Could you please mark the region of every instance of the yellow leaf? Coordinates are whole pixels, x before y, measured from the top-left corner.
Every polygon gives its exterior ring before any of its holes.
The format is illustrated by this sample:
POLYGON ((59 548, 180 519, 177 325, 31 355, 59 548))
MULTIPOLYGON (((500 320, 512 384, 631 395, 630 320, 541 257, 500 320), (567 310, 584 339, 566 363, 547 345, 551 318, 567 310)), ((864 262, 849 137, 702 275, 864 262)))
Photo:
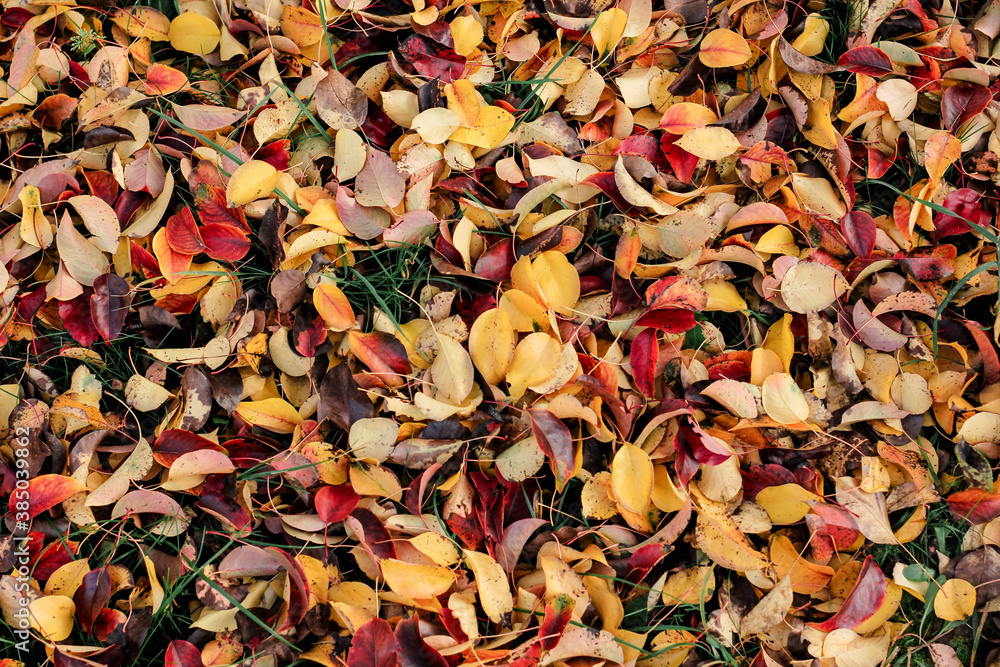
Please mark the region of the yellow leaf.
POLYGON ((777 370, 789 371, 791 362, 794 354, 795 342, 794 336, 791 331, 792 315, 787 313, 770 327, 765 338, 762 348, 754 350, 751 365, 752 376, 751 383, 760 386, 765 378, 777 370), (779 367, 775 368, 775 356, 779 367), (759 369, 760 373, 754 373, 755 369, 759 369))
POLYGON ((440 566, 447 567, 455 565, 461 560, 461 555, 454 542, 437 532, 427 531, 409 539, 409 543, 440 566))
POLYGON ((766 378, 761 386, 763 408, 769 417, 779 423, 789 425, 804 422, 810 416, 810 408, 804 394, 789 374, 785 373, 777 373, 766 378))
POLYGON ((598 16, 592 27, 590 32, 598 57, 602 57, 607 52, 614 49, 623 37, 628 19, 628 14, 618 7, 601 12, 598 16))
POLYGON ((270 398, 262 400, 241 402, 237 407, 235 413, 252 426, 257 426, 278 433, 292 433, 296 425, 300 423, 302 419, 297 410, 285 400, 278 398, 270 398))
POLYGON ((487 617, 495 623, 506 623, 506 617, 513 611, 514 604, 506 574, 503 569, 495 560, 485 553, 463 549, 463 553, 467 566, 472 570, 479 593, 480 602, 487 617))
POLYGON ((752 54, 750 45, 742 36, 733 31, 725 29, 716 29, 706 35, 702 42, 698 51, 698 56, 703 64, 712 68, 722 68, 739 66, 750 60, 752 54))
POLYGON ((211 19, 193 12, 186 12, 175 17, 171 22, 168 35, 171 45, 179 51, 199 55, 205 55, 214 51, 219 44, 221 37, 220 29, 211 19))
POLYGON ((712 561, 726 568, 743 572, 760 570, 768 566, 768 561, 763 554, 753 548, 734 520, 726 513, 725 506, 707 499, 702 495, 699 499, 700 507, 694 533, 694 545, 710 557, 712 561))
POLYGON ((76 608, 72 599, 62 595, 52 595, 32 600, 28 606, 31 626, 36 629, 49 641, 59 642, 69 638, 73 628, 76 608))
POLYGON ((822 502, 822 498, 794 483, 780 485, 766 487, 758 493, 755 502, 763 507, 774 524, 783 525, 788 525, 800 522, 810 510, 811 506, 808 501, 822 502))
POLYGON ((313 304, 319 314, 328 328, 334 331, 345 331, 355 325, 355 315, 350 303, 341 289, 334 285, 324 283, 317 285, 313 293, 313 304))
POLYGON ((490 150, 501 145, 507 137, 515 122, 513 115, 501 108, 493 106, 481 107, 475 127, 460 127, 451 136, 452 141, 490 150))
POLYGON ((431 372, 434 383, 439 393, 444 395, 448 400, 457 405, 462 403, 472 390, 474 381, 474 370, 473 362, 469 354, 461 344, 447 335, 437 334, 438 350, 431 367, 431 372))
POLYGON ((520 398, 528 388, 548 380, 556 371, 560 354, 560 347, 558 342, 546 333, 539 332, 527 336, 516 346, 506 378, 509 385, 509 393, 514 398, 520 398))
POLYGON ((713 278, 704 281, 701 286, 708 295, 708 299, 703 311, 739 312, 748 309, 746 301, 741 297, 737 289, 730 281, 719 278, 713 278))
POLYGON ((484 30, 480 21, 473 16, 467 15, 463 15, 458 17, 451 22, 450 29, 454 44, 454 51, 465 58, 473 53, 483 40, 484 36, 484 30))
POLYGON ((226 188, 226 198, 230 207, 241 206, 270 195, 277 184, 279 177, 278 171, 269 163, 257 160, 251 160, 239 166, 232 174, 226 188))
POLYGON ((414 565, 394 559, 384 559, 379 562, 386 585, 395 593, 416 600, 424 600, 436 597, 448 591, 455 582, 456 578, 454 573, 449 569, 442 567, 414 565))
POLYGON ((956 578, 947 580, 936 593, 934 600, 934 611, 938 618, 945 621, 961 621, 974 614, 976 603, 976 589, 970 582, 956 578))
POLYGON ((723 127, 713 126, 695 128, 687 132, 675 142, 675 145, 696 156, 708 160, 717 161, 730 156, 742 146, 731 131, 723 127))
POLYGON ((143 558, 150 585, 152 601, 152 611, 154 615, 159 611, 163 603, 165 595, 164 589, 157 579, 154 563, 150 557, 144 556, 143 558))
POLYGON ((612 464, 612 474, 611 479, 615 500, 628 510, 637 513, 644 513, 649 504, 654 482, 654 474, 653 465, 646 452, 632 444, 625 444, 617 451, 612 464))
POLYGON ((61 595, 72 598, 76 591, 82 583, 84 576, 91 571, 87 559, 81 559, 69 562, 59 567, 50 577, 46 583, 44 591, 47 595, 61 595))
POLYGON ((706 566, 688 568, 670 575, 662 588, 661 595, 664 604, 672 607, 678 604, 691 604, 698 605, 701 601, 710 599, 714 592, 716 585, 713 567, 706 566))
POLYGON ((484 312, 477 319, 470 330, 468 346, 471 357, 476 367, 488 383, 496 385, 504 379, 514 354, 517 338, 508 316, 505 311, 499 308, 494 308, 484 312))
POLYGON ((878 609, 873 615, 858 625, 855 626, 851 629, 860 634, 868 634, 880 628, 884 627, 885 623, 893 616, 900 605, 902 597, 903 588, 892 581, 888 581, 886 595, 878 609))

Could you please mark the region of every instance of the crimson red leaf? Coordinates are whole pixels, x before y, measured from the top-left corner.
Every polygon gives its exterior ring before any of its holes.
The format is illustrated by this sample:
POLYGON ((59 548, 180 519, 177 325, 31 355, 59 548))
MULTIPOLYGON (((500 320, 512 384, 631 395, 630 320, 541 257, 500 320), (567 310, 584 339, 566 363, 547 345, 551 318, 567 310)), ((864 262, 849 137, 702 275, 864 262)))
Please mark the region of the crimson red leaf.
POLYGON ((96 329, 107 342, 116 339, 122 328, 131 303, 131 289, 128 283, 121 277, 112 273, 97 276, 94 282, 94 293, 91 299, 91 313, 96 329))
POLYGON ((645 577, 665 556, 673 551, 673 547, 668 544, 654 543, 639 547, 632 553, 627 562, 626 579, 630 582, 639 584, 645 577))
POLYGON ((940 245, 938 246, 925 246, 906 252, 900 252, 893 256, 907 272, 913 280, 925 282, 940 280, 954 274, 953 262, 958 254, 954 245, 940 245))
POLYGON ((238 228, 228 224, 212 223, 204 226, 200 229, 200 233, 206 253, 214 259, 223 261, 236 262, 244 258, 249 250, 251 245, 246 235, 238 228))
POLYGON ((205 246, 198 229, 196 221, 188 208, 184 208, 178 213, 168 218, 165 229, 167 244, 177 253, 189 255, 196 255, 204 251, 205 246))
POLYGON ((985 110, 992 98, 990 90, 982 86, 969 83, 961 83, 944 89, 941 102, 941 114, 944 128, 952 133, 962 125, 985 110))
POLYGON ((838 60, 838 64, 853 73, 877 77, 890 73, 894 70, 892 61, 886 53, 874 46, 860 46, 845 52, 838 60))
POLYGON ((887 581, 883 572, 869 555, 864 561, 856 583, 851 592, 838 612, 829 619, 821 623, 809 623, 810 626, 825 632, 830 632, 842 628, 854 628, 875 614, 886 597, 887 591, 887 581))
POLYGON ((550 650, 558 644, 566 627, 571 619, 576 602, 571 596, 564 593, 558 596, 546 605, 543 618, 539 628, 539 639, 542 650, 550 650))
POLYGON ((181 455, 205 449, 211 449, 225 454, 227 450, 208 439, 188 431, 177 429, 170 429, 162 432, 156 439, 152 446, 154 460, 168 469, 181 455))
POLYGON ((364 541, 374 554, 381 559, 396 557, 396 551, 391 536, 377 516, 370 510, 363 508, 356 508, 351 512, 350 517, 359 523, 364 535, 364 541))
POLYGON ((100 335, 92 319, 90 298, 91 294, 89 288, 84 293, 69 301, 59 302, 58 311, 60 317, 66 330, 78 344, 84 347, 90 347, 97 341, 100 335))
POLYGON ((167 649, 165 659, 165 667, 204 667, 201 655, 201 651, 194 645, 184 640, 175 640, 170 642, 167 649))
POLYGON ((647 312, 640 316, 634 325, 638 327, 647 327, 672 334, 682 333, 691 329, 697 324, 693 311, 674 308, 667 308, 647 312))
POLYGON ((559 484, 563 485, 572 477, 575 466, 575 453, 571 433, 564 423, 551 412, 545 409, 533 408, 526 411, 529 416, 533 433, 539 446, 554 465, 556 477, 559 484))
POLYGON ((869 259, 875 247, 877 228, 876 224, 872 216, 864 211, 853 211, 844 216, 841 221, 842 229, 844 237, 853 252, 862 259, 869 259))
POLYGON ((812 513, 805 515, 806 523, 813 536, 810 544, 814 557, 818 560, 823 560, 832 556, 836 553, 850 549, 858 539, 860 532, 854 517, 848 511, 833 505, 820 503, 813 506, 812 513))
POLYGON ((466 59, 458 54, 454 50, 421 35, 411 35, 402 42, 398 48, 399 53, 403 60, 407 62, 421 75, 429 79, 438 79, 445 84, 452 83, 463 75, 466 65, 466 59))
POLYGON ((984 226, 989 225, 991 219, 989 213, 985 212, 980 203, 980 194, 970 188, 961 188, 948 193, 942 206, 953 214, 937 213, 934 219, 935 230, 931 233, 935 243, 944 237, 968 233, 971 229, 969 222, 984 226))
POLYGON ((245 215, 241 208, 228 208, 224 189, 205 183, 200 183, 195 192, 195 206, 198 212, 198 217, 203 225, 222 224, 234 226, 246 232, 251 231, 247 224, 245 215))
POLYGON ((707 294, 700 286, 698 282, 687 276, 669 276, 658 281, 647 288, 645 295, 646 303, 651 310, 666 308, 700 311, 707 305, 707 294))
POLYGON ((399 651, 397 655, 400 667, 449 667, 449 664, 441 654, 426 643, 420 634, 419 625, 419 619, 414 615, 398 623, 395 630, 395 636, 399 646, 399 651))
POLYGON ((508 279, 515 262, 512 239, 502 239, 489 247, 478 259, 474 268, 475 274, 494 282, 501 282, 508 279))
POLYGON ((324 486, 317 493, 314 500, 315 509, 320 518, 328 524, 338 523, 344 520, 356 507, 360 499, 350 484, 343 484, 334 486, 324 486))
POLYGON ((347 660, 348 667, 397 667, 399 663, 397 655, 399 644, 388 622, 376 617, 359 627, 352 640, 347 660))
POLYGON ((985 523, 1000 516, 1000 494, 986 491, 982 489, 973 488, 951 494, 946 500, 953 513, 975 524, 985 523))
POLYGON ((648 328, 639 333, 631 345, 630 361, 635 385, 644 396, 651 399, 654 395, 656 388, 656 369, 659 357, 659 346, 656 335, 656 329, 648 328))
POLYGON ((87 573, 84 577, 81 584, 74 595, 73 600, 76 607, 76 616, 85 630, 90 632, 101 611, 107 606, 112 594, 112 584, 110 575, 107 569, 103 567, 87 573))

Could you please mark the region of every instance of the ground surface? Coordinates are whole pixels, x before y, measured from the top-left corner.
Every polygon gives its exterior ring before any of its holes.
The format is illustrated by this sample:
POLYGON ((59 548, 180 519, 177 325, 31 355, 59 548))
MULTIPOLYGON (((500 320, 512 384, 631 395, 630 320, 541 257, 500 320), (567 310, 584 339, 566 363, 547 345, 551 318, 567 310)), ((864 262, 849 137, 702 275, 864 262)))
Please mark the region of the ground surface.
POLYGON ((358 667, 590 665, 923 666, 996 665, 1000 584, 1000 499, 992 470, 1000 453, 996 202, 1000 5, 995 3, 690 1, 552 2, 185 2, 123 8, 10 1, 0 15, 0 336, 0 478, 9 509, 0 543, 1 658, 28 665, 344 665, 358 667))

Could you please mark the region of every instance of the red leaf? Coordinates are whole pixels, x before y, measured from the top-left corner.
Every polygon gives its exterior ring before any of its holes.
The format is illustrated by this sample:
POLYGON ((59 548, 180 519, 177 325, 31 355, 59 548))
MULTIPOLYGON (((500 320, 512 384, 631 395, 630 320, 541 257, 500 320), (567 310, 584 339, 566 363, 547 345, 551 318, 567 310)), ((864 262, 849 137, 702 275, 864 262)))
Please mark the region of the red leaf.
POLYGON ((391 536, 377 516, 370 510, 363 508, 356 508, 351 512, 350 517, 359 523, 363 531, 365 544, 379 559, 396 558, 396 551, 391 536))
POLYGON ((270 143, 262 147, 255 153, 254 158, 255 159, 267 162, 273 166, 279 171, 283 171, 287 170, 290 164, 291 158, 289 151, 291 145, 291 141, 287 139, 282 139, 270 143))
POLYGON ((962 188, 953 191, 947 195, 942 206, 954 214, 937 213, 934 219, 935 229, 932 233, 932 238, 936 242, 945 237, 964 234, 971 231, 970 222, 983 226, 988 226, 991 219, 989 213, 983 210, 980 204, 980 194, 969 188, 962 188))
POLYGON ((824 560, 838 553, 852 548, 861 533, 852 514, 846 510, 829 504, 818 503, 812 507, 812 513, 805 515, 806 523, 812 534, 812 539, 810 543, 813 555, 817 560, 824 560))
POLYGON ((656 369, 659 357, 659 346, 656 335, 656 329, 648 328, 640 332, 631 344, 631 352, 630 357, 634 382, 639 391, 648 398, 652 398, 656 390, 656 369))
POLYGON ((458 54, 454 50, 421 35, 411 35, 400 44, 398 51, 402 59, 407 62, 421 75, 429 79, 440 79, 441 83, 449 84, 460 78, 464 72, 466 65, 466 59, 458 54))
POLYGON ((539 446, 554 465, 554 471, 558 482, 560 486, 564 484, 572 477, 575 467, 575 453, 571 433, 564 423, 551 412, 544 409, 527 409, 533 433, 539 446))
POLYGON ((875 247, 877 227, 873 218, 870 214, 862 211, 853 211, 844 216, 841 221, 843 234, 852 251, 859 257, 863 259, 869 259, 875 247))
POLYGON ((352 331, 349 335, 351 351, 367 366, 375 376, 388 386, 399 386, 403 384, 403 377, 410 372, 410 365, 405 347, 395 337, 383 332, 374 332, 367 334, 362 334, 352 331))
POLYGON ((194 645, 184 640, 172 640, 168 646, 165 657, 165 667, 204 667, 201 655, 201 651, 194 645))
POLYGON ((976 116, 984 110, 992 99, 990 90, 982 86, 966 83, 961 83, 944 90, 941 103, 941 111, 943 126, 950 132, 954 132, 962 125, 976 116))
POLYGON ((501 282, 508 279, 515 262, 512 239, 502 239, 489 247, 478 259, 474 268, 475 274, 494 282, 501 282))
POLYGON ((707 294, 695 280, 686 276, 669 276, 658 281, 647 288, 645 295, 646 303, 651 310, 666 308, 700 311, 707 305, 707 294))
POLYGON ((103 567, 87 573, 84 577, 81 584, 74 595, 73 600, 76 607, 76 617, 87 632, 91 632, 94 624, 97 620, 102 610, 107 606, 112 594, 112 584, 110 575, 107 568, 103 567))
POLYGON ((303 619, 309 607, 310 590, 306 574, 300 561, 290 555, 283 549, 276 547, 268 547, 267 549, 275 559, 282 563, 287 576, 288 604, 284 622, 278 627, 278 632, 284 633, 298 625, 303 619))
POLYGON ((84 347, 90 347, 99 339, 99 333, 91 317, 90 289, 72 300, 60 302, 58 306, 58 312, 66 330, 78 344, 84 347))
POLYGON ((47 474, 38 476, 30 480, 26 489, 12 493, 9 500, 9 510, 13 514, 18 503, 27 500, 28 504, 27 514, 30 519, 46 511, 86 488, 74 478, 55 474, 47 474))
POLYGON ((234 226, 248 233, 252 231, 247 224, 245 215, 241 208, 228 208, 224 189, 205 183, 200 183, 195 192, 195 206, 198 212, 198 217, 203 225, 209 225, 214 223, 234 226))
POLYGON ((892 61, 886 53, 874 46, 861 46, 849 50, 840 56, 837 64, 853 73, 877 77, 893 72, 894 70, 892 61))
POLYGON ((633 134, 622 141, 615 150, 615 155, 632 155, 641 157, 648 161, 655 166, 662 169, 666 168, 669 164, 661 149, 660 144, 655 137, 649 134, 633 134))
POLYGON ((777 464, 753 465, 741 472, 743 479, 744 498, 749 501, 754 501, 758 493, 766 487, 796 483, 793 473, 785 467, 777 464))
POLYGON ((675 549, 670 545, 662 543, 654 543, 639 547, 632 553, 627 562, 626 579, 630 582, 639 584, 645 577, 663 558, 675 549))
POLYGON ((986 381, 991 384, 996 383, 1000 378, 1000 359, 991 339, 978 323, 964 319, 957 320, 967 329, 974 339, 980 352, 986 381))
POLYGON ((691 329, 697 324, 693 311, 680 309, 667 308, 647 312, 640 316, 634 325, 638 327, 647 327, 672 334, 682 333, 691 329))
POLYGON ((913 280, 924 282, 936 281, 954 274, 953 262, 958 254, 954 245, 940 245, 938 246, 925 246, 906 252, 900 252, 893 256, 907 272, 913 280))
POLYGON ((207 254, 214 259, 222 261, 236 262, 244 258, 250 248, 249 238, 239 229, 229 224, 221 224, 211 223, 203 226, 200 230, 201 237, 207 254))
POLYGON ((611 199, 618 209, 624 214, 629 215, 637 213, 637 210, 634 206, 624 199, 615 181, 613 172, 605 171, 590 175, 582 181, 585 184, 593 186, 599 189, 604 194, 611 199))
POLYGON ((211 449, 225 454, 227 450, 204 437, 190 432, 178 429, 170 429, 162 432, 156 439, 152 447, 154 460, 168 469, 181 455, 205 449, 211 449))
POLYGON ((868 556, 865 560, 858 577, 856 584, 838 612, 829 619, 821 623, 809 623, 810 626, 825 632, 830 632, 842 628, 854 628, 875 614, 886 597, 887 591, 887 582, 885 576, 872 557, 868 556))
POLYGON ((752 354, 749 350, 734 350, 710 357, 704 363, 709 373, 709 378, 713 380, 722 379, 747 380, 750 376, 750 366, 752 354))
POLYGON ((986 491, 982 489, 973 488, 951 494, 947 499, 947 503, 952 512, 974 524, 986 523, 1000 515, 1000 494, 986 491))
MULTIPOLYGON (((95 621, 92 627, 92 633, 99 641, 106 642, 108 637, 111 633, 125 624, 129 618, 125 614, 116 609, 106 607, 99 612, 95 621)), ((95 654, 91 654, 90 658, 95 659, 95 654)), ((178 664, 166 662, 165 665, 178 664)), ((193 665, 198 665, 201 663, 190 663, 193 665)))
POLYGON ((91 194, 100 198, 105 201, 108 205, 114 207, 118 197, 120 189, 118 184, 114 177, 110 172, 102 170, 91 171, 85 172, 84 176, 90 190, 91 194))
POLYGON ((328 524, 338 523, 344 520, 356 507, 360 499, 350 484, 343 484, 334 486, 324 486, 316 493, 314 504, 316 511, 322 520, 328 524))
POLYGON ((395 636, 399 646, 399 652, 397 656, 400 667, 449 667, 449 663, 441 654, 426 643, 420 634, 418 617, 414 615, 398 623, 395 630, 395 636))
POLYGON ((397 667, 399 663, 397 655, 399 644, 391 628, 387 622, 379 618, 374 618, 358 628, 352 640, 347 660, 348 667, 397 667))
POLYGON ((576 602, 572 597, 566 594, 561 594, 546 605, 543 618, 539 628, 539 639, 542 650, 550 650, 558 644, 566 627, 571 619, 576 602))
POLYGON ((106 342, 116 339, 124 324, 131 302, 131 289, 128 283, 121 277, 112 273, 97 276, 94 282, 95 291, 91 299, 91 314, 96 328, 106 342))
POLYGON ((175 252, 185 255, 196 255, 205 250, 205 245, 198 229, 197 224, 189 208, 184 208, 178 213, 168 218, 165 229, 167 243, 175 252))

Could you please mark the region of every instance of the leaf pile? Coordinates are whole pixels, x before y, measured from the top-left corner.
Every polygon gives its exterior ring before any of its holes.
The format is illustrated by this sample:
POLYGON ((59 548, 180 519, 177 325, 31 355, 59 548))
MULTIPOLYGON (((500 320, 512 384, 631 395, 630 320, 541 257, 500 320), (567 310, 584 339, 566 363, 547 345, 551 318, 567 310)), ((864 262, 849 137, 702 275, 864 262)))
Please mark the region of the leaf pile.
POLYGON ((1000 440, 997 224, 1000 3, 902 0, 785 3, 766 0, 479 2, 185 0, 156 7, 13 1, 3 4, 0 98, 0 291, 4 494, 13 492, 19 464, 30 470, 30 587, 17 584, 14 537, 0 539, 0 605, 9 626, 26 603, 33 636, 56 665, 344 665, 349 667, 752 664, 756 666, 908 664, 912 653, 938 666, 994 661, 1000 637, 987 616, 1000 608, 1000 489, 993 487, 1000 440), (29 457, 15 462, 13 438, 27 437, 29 457))

